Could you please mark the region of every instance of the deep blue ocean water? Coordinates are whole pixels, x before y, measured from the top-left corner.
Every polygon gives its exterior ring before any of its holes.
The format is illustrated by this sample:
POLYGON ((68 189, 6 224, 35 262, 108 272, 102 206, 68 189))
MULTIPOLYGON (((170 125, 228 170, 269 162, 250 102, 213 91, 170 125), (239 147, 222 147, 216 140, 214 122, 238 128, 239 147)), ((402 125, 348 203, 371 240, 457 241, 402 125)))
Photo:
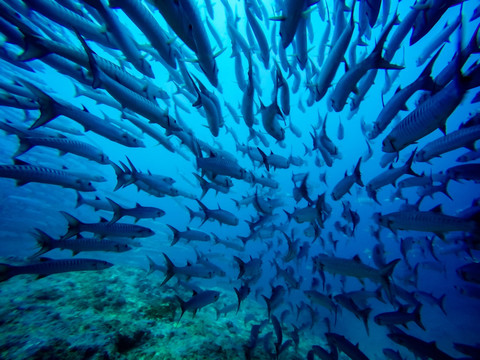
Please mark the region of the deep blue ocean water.
MULTIPOLYGON (((246 221, 259 216, 253 205, 237 208, 234 201, 255 193, 255 187, 245 181, 233 179, 233 186, 227 194, 209 192, 201 201, 209 208, 220 208, 233 212, 241 221, 235 227, 207 221, 203 226, 198 218, 190 221, 187 207, 197 210, 201 190, 193 174, 197 172, 194 155, 173 136, 176 152, 169 152, 147 135, 142 135, 146 148, 127 148, 84 129, 69 119, 62 116, 50 122, 78 130, 82 134, 77 137, 102 149, 114 163, 125 162, 127 156, 138 170, 173 177, 175 186, 192 197, 156 197, 136 189, 134 184, 113 192, 116 180, 113 168, 70 154, 59 156, 56 150, 36 146, 20 158, 32 164, 60 168, 64 166, 73 171, 104 176, 108 181, 95 184, 99 198, 109 197, 128 208, 135 205, 154 206, 165 210, 165 216, 155 220, 140 220, 138 224, 149 227, 156 233, 153 237, 141 239, 142 247, 120 254, 93 252, 79 256, 111 261, 116 267, 129 266, 148 269, 148 256, 163 266, 163 252, 180 265, 197 260, 195 252, 200 251, 227 273, 224 277, 193 281, 205 289, 217 289, 225 296, 240 286, 237 263, 233 259, 234 254, 247 261, 250 256, 262 258, 262 276, 258 282, 250 284, 251 290, 248 300, 264 305, 264 300, 255 293, 270 296, 270 284, 290 287, 277 274, 273 261, 277 261, 282 268, 292 265, 295 279, 301 279, 300 287, 285 294, 281 305, 273 312, 279 319, 284 309, 289 311, 283 322, 285 328, 300 327, 300 339, 316 339, 323 344, 326 330, 323 318, 330 317, 333 332, 346 336, 372 359, 383 359, 382 348, 400 349, 404 358, 414 359, 413 354, 386 338, 387 329, 372 322, 375 314, 395 310, 391 305, 372 300, 368 336, 362 322, 345 309, 339 314, 336 325, 332 314, 320 307, 313 327, 305 326, 312 320, 306 311, 296 316, 296 306, 310 303, 302 292, 311 288, 312 278, 320 278, 313 270, 312 257, 321 253, 347 258, 359 255, 363 262, 373 266, 372 250, 379 241, 371 234, 378 226, 372 219, 373 214, 397 211, 404 202, 415 203, 419 198, 416 188, 402 190, 405 200, 393 196, 397 188, 389 184, 378 191, 378 204, 368 197, 364 187, 356 185, 339 201, 332 201, 331 191, 346 172, 350 174, 361 156, 367 152, 367 142, 360 125, 372 126, 383 105, 399 87, 404 87, 417 78, 424 66, 415 65, 419 54, 443 27, 458 18, 460 7, 454 6, 445 12, 432 31, 414 45, 408 45, 409 35, 391 62, 405 66, 387 93, 382 94, 386 70, 379 70, 373 85, 361 103, 357 113, 351 114, 349 102, 343 111, 336 113, 327 107, 328 96, 308 107, 308 87, 313 79, 306 71, 299 70, 301 78, 298 92, 291 94, 291 113, 286 118, 286 124, 292 123, 302 132, 299 138, 281 122, 286 129, 285 141, 278 142, 267 134, 268 146, 250 140, 248 144, 285 157, 298 156, 303 160, 303 165, 269 170, 280 186, 265 196, 281 199, 282 204, 275 208, 271 223, 289 235, 292 230, 299 245, 310 243, 309 258, 284 264, 281 259, 288 252, 285 237, 279 230, 269 236, 249 240, 242 253, 211 242, 180 242, 170 247, 172 235, 166 224, 182 230, 189 226, 240 244, 239 236, 246 236, 250 233, 246 221), (285 213, 308 204, 303 200, 297 204, 293 197, 292 174, 308 173, 308 191, 312 200, 324 193, 332 211, 320 233, 321 241, 304 233, 312 225, 289 222, 285 213), (312 149, 311 129, 326 117, 326 133, 340 151, 332 166, 327 166, 317 150, 305 152, 305 147, 312 149), (335 228, 335 221, 352 226, 341 218, 342 201, 348 201, 361 218, 353 235, 348 236, 335 228), (340 121, 345 130, 344 139, 338 140, 337 134, 340 121), (335 249, 330 239, 337 241, 335 249), (326 183, 320 180, 325 173, 326 183)), ((410 322, 407 333, 427 341, 436 341, 439 348, 458 358, 461 354, 452 349, 455 342, 478 345, 479 320, 478 299, 463 295, 457 290, 466 284, 455 273, 459 266, 477 260, 475 249, 471 257, 447 236, 445 241, 435 237, 434 248, 439 260, 432 259, 421 245, 414 245, 407 256, 412 268, 419 264, 417 275, 407 265, 400 251, 400 239, 410 236, 421 240, 434 234, 401 230, 396 236, 386 228, 380 228, 380 241, 384 246, 386 260, 402 259, 395 269, 392 282, 411 291, 421 291, 438 298, 445 295, 445 315, 439 308, 423 300, 421 315, 426 332, 410 322), (409 283, 416 276, 416 286, 409 283), (433 262, 436 269, 427 268, 433 262)), ((39 227, 55 238, 64 235, 68 226, 60 211, 65 211, 85 222, 96 222, 102 217, 111 219, 111 212, 96 211, 87 205, 76 207, 77 192, 52 185, 31 183, 18 188, 12 179, 0 179, 0 256, 26 258, 36 251, 32 230, 39 227)), ((237 124, 223 104, 227 102, 240 113, 243 92, 238 88, 222 2, 215 1, 213 25, 218 32, 226 49, 216 58, 220 86, 216 91, 193 62, 186 61, 186 67, 219 97, 225 125, 215 139, 211 134, 205 120, 184 96, 175 94, 176 86, 162 65, 150 56, 146 56, 155 74, 154 82, 170 95, 170 99, 158 101, 174 117, 180 117, 198 139, 232 154, 241 166, 256 175, 267 174, 266 169, 237 150, 234 132, 241 145, 248 142, 248 130, 242 119, 237 124), (186 105, 188 112, 174 106, 173 95, 186 105)), ((38 60, 27 62, 35 71, 28 80, 56 98, 99 116, 120 119, 121 112, 83 96, 76 96, 74 81, 38 60)), ((450 199, 442 192, 421 201, 420 210, 426 211, 441 203, 444 213, 453 216, 470 207, 480 193, 478 185, 472 181, 450 181, 447 186, 450 199)), ((266 70, 257 55, 253 55, 255 80, 263 93, 255 92, 255 108, 272 102, 274 58, 278 59, 270 43, 270 68, 266 70)), ((322 21, 316 4, 308 15, 309 58, 318 70, 322 67, 314 62, 322 49, 327 57, 330 48, 319 49, 319 42, 327 26, 327 20, 322 21)), ((391 124, 379 137, 370 142, 373 156, 361 166, 362 181, 366 184, 381 172, 382 140, 393 129, 391 124)), ((457 164, 456 159, 468 150, 463 147, 425 163, 414 163, 412 169, 418 174, 440 173, 457 164)), ((334 295, 346 291, 378 288, 373 283, 326 273, 327 292, 334 295)), ((467 93, 447 122, 447 133, 454 131, 478 110, 478 105, 470 102, 477 92, 473 89, 467 93)), ((433 68, 433 78, 452 60, 457 48, 457 30, 443 48, 433 68)), ((358 60, 370 53, 381 33, 384 13, 382 8, 377 22, 365 44, 354 49, 358 60)), ((479 20, 469 21, 477 2, 465 0, 463 7, 463 43, 471 39, 479 20)), ((36 118, 39 113, 0 106, 1 121, 25 122, 36 118)), ((17 137, 1 133, 0 164, 10 164, 18 143, 17 137)), ((401 152, 393 167, 403 164, 414 150, 443 135, 438 129, 401 152)), ((2 61, 2 82, 10 82, 16 78, 24 79, 28 73, 2 61)), ((243 1, 228 1, 238 17, 237 28, 245 37, 247 24, 243 1)), ((148 41, 120 10, 115 10, 125 28, 141 45, 148 41)), ((401 21, 411 8, 413 1, 391 2, 388 20, 396 12, 401 21)), ((271 31, 276 31, 275 41, 279 42, 279 22, 264 20, 261 25, 271 44, 271 31)), ((46 254, 52 258, 70 258, 70 251, 55 250, 46 254)), ((270 16, 274 16, 274 2, 257 0, 270 16)), ((417 107, 421 92, 417 92, 407 103, 409 111, 417 107)), ((203 20, 207 15, 203 1, 193 1, 203 20)), ((92 44, 97 53, 115 62, 111 54, 92 44)), ((175 37, 159 13, 154 14, 161 25, 175 37)), ((345 71, 343 62, 332 83, 336 84, 345 71)), ((290 45, 286 55, 295 64, 295 51, 290 45)), ((472 55, 463 70, 478 60, 478 55, 472 55)), ((21 48, 4 42, 3 46, 21 53, 21 48)), ((260 113, 255 113, 260 122, 255 128, 263 132, 260 113)), ((334 7, 331 1, 326 1, 331 17, 334 7)), ((210 37, 214 53, 221 50, 210 37)), ((402 110, 394 123, 405 117, 407 112, 402 110)), ((72 42, 76 40, 74 34, 64 30, 72 42)), ((292 76, 287 79, 291 89, 296 78, 292 76)), ((256 324, 268 318, 265 307, 265 318, 254 319, 256 324)), ((243 63, 245 78, 248 67, 244 56, 243 63)), ((140 78, 140 74, 130 66, 128 70, 140 78)), ((16 282, 15 276, 0 287, 16 282)), ((93 198, 93 193, 83 193, 86 198, 93 198)), ((50 277, 41 280, 47 287, 50 277)), ((133 222, 132 218, 123 218, 122 222, 133 222)), ((181 40, 176 38, 175 43, 182 48, 181 40)), ((162 278, 159 272, 148 276, 162 278)), ((351 42, 357 38, 357 28, 351 42)), ((391 77, 396 70, 387 72, 391 77)))

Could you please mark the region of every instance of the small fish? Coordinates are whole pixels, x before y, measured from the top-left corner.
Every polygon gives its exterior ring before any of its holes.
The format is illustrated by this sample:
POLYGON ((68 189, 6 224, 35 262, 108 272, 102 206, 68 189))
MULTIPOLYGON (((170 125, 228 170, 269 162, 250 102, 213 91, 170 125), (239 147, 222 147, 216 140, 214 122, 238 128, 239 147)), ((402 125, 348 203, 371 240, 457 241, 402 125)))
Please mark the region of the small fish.
POLYGON ((165 215, 165 211, 158 208, 152 207, 144 207, 137 203, 134 208, 125 208, 121 206, 112 200, 108 198, 106 198, 114 212, 113 216, 109 223, 113 224, 125 216, 130 216, 135 218, 135 223, 140 219, 146 219, 144 218, 155 219, 161 217, 165 215))
POLYGON ((207 291, 202 291, 198 293, 194 290, 193 295, 188 301, 183 301, 179 296, 175 296, 180 303, 181 311, 180 320, 185 312, 186 311, 193 311, 193 317, 195 317, 196 313, 199 309, 204 307, 217 301, 220 296, 220 292, 211 290, 205 290, 207 291))

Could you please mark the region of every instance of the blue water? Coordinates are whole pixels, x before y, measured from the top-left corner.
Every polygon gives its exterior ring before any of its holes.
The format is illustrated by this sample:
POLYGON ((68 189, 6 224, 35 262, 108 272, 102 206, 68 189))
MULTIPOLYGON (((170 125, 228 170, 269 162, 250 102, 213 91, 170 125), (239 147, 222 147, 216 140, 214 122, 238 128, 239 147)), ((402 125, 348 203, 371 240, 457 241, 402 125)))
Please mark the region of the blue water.
MULTIPOLYGON (((59 157, 57 150, 35 147, 20 158, 32 164, 58 168, 65 166, 71 170, 104 176, 108 181, 94 184, 99 189, 94 195, 110 197, 127 208, 138 204, 162 208, 167 214, 156 220, 140 220, 139 224, 151 228, 157 235, 141 240, 142 247, 122 254, 100 253, 84 253, 79 256, 111 261, 118 268, 129 266, 148 269, 147 254, 158 264, 164 265, 163 252, 179 266, 196 261, 196 251, 203 253, 226 272, 226 277, 191 281, 203 288, 220 290, 224 298, 235 299, 232 288, 241 286, 234 254, 246 261, 251 257, 262 259, 262 276, 258 282, 250 284, 251 290, 247 300, 265 307, 264 317, 256 318, 249 326, 267 319, 267 311, 261 295, 270 296, 270 285, 289 286, 275 273, 274 259, 282 268, 292 266, 296 280, 303 279, 299 289, 291 289, 283 298, 282 305, 273 312, 279 319, 284 311, 289 310, 283 321, 284 329, 301 328, 300 343, 325 344, 324 334, 327 330, 323 318, 330 318, 333 332, 343 335, 373 359, 383 359, 382 348, 399 349, 404 358, 413 359, 412 353, 386 338, 387 329, 372 322, 375 314, 395 310, 391 305, 372 300, 368 336, 361 321, 344 309, 334 324, 334 316, 321 307, 313 305, 317 313, 314 325, 310 329, 311 315, 306 311, 296 314, 296 306, 310 303, 302 292, 311 288, 313 273, 312 257, 321 253, 347 258, 359 255, 364 263, 373 266, 372 249, 378 242, 371 232, 378 227, 372 219, 372 214, 396 212, 405 201, 392 196, 397 189, 389 184, 378 191, 379 204, 368 197, 365 189, 355 184, 341 201, 333 201, 330 194, 337 182, 352 171, 359 158, 367 152, 367 144, 360 123, 372 126, 384 103, 393 96, 397 88, 406 86, 418 77, 425 65, 416 66, 418 55, 444 26, 457 18, 459 6, 449 8, 430 33, 411 47, 407 37, 391 62, 405 66, 388 92, 382 95, 386 71, 379 70, 373 85, 355 114, 350 114, 349 102, 339 114, 328 110, 328 95, 308 107, 307 71, 301 71, 301 83, 297 93, 291 93, 291 112, 285 123, 293 122, 302 134, 298 138, 286 127, 285 141, 278 142, 267 134, 268 146, 250 141, 249 145, 258 146, 266 153, 300 157, 304 164, 269 171, 280 186, 265 196, 280 199, 284 202, 275 209, 272 223, 287 234, 293 232, 298 244, 310 243, 309 258, 284 264, 281 259, 288 250, 283 233, 275 231, 271 236, 248 241, 242 253, 211 242, 180 242, 170 247, 172 235, 166 224, 182 230, 189 226, 242 245, 239 237, 249 235, 248 221, 259 215, 252 205, 237 209, 233 201, 255 193, 255 188, 245 181, 233 179, 234 185, 227 194, 209 192, 201 201, 208 207, 232 211, 241 221, 234 227, 197 219, 190 221, 186 207, 199 210, 195 198, 202 194, 193 173, 197 173, 194 155, 173 136, 176 152, 169 152, 147 135, 142 135, 146 148, 127 148, 81 128, 78 124, 62 116, 52 121, 78 130, 83 134, 77 138, 101 148, 115 164, 130 158, 138 170, 173 177, 177 187, 192 197, 153 197, 131 185, 114 192, 116 178, 112 168, 69 154, 59 157), (293 197, 292 174, 308 173, 308 193, 313 200, 323 193, 333 211, 321 230, 321 241, 303 233, 312 226, 288 221, 285 213, 307 205, 304 199, 297 204, 293 197), (322 156, 316 149, 305 154, 305 147, 312 148, 311 128, 327 117, 326 133, 338 148, 340 154, 329 168, 321 159, 319 167, 315 159, 322 156), (352 226, 341 218, 342 201, 348 201, 361 218, 353 235, 347 236, 336 229, 335 221, 352 226), (343 140, 336 138, 340 120, 346 130, 343 140), (326 173, 326 184, 319 179, 326 173), (330 239, 337 241, 335 249, 330 239)), ((403 259, 394 271, 393 282, 411 291, 427 292, 436 298, 445 295, 445 313, 424 300, 421 314, 426 333, 410 322, 407 333, 429 342, 436 341, 439 348, 455 357, 461 356, 453 348, 453 343, 478 344, 478 300, 461 294, 457 289, 465 284, 454 272, 460 265, 477 260, 478 251, 473 250, 473 259, 464 251, 452 251, 458 244, 434 238, 434 249, 446 271, 437 271, 419 266, 416 286, 407 281, 413 276, 400 252, 400 239, 410 236, 422 240, 431 233, 400 231, 396 236, 386 228, 380 228, 380 239, 384 246, 386 260, 403 259)), ((110 220, 111 212, 95 211, 86 204, 76 208, 76 191, 52 185, 30 183, 18 188, 12 179, 0 179, 0 256, 14 260, 31 256, 35 251, 35 241, 31 234, 33 228, 40 228, 56 238, 65 234, 68 225, 59 211, 66 211, 84 222, 96 222, 102 217, 110 220)), ((248 143, 248 130, 242 119, 237 124, 223 104, 227 102, 241 114, 242 91, 237 86, 230 40, 227 33, 223 4, 215 1, 213 25, 220 35, 225 49, 216 59, 219 70, 219 89, 215 90, 193 62, 186 62, 186 67, 220 98, 225 125, 216 139, 211 135, 206 121, 184 96, 176 95, 191 111, 175 110, 173 99, 158 102, 173 116, 179 116, 197 138, 234 155, 242 167, 256 175, 267 174, 266 170, 238 151, 233 137, 226 129, 235 133, 241 144, 248 143)), ((119 111, 83 96, 76 96, 73 80, 46 65, 39 59, 27 63, 36 71, 29 79, 55 98, 80 108, 84 105, 92 114, 120 119, 119 111)), ((444 213, 452 216, 469 207, 480 194, 478 183, 449 181, 448 190, 452 200, 440 192, 423 200, 419 209, 425 211, 442 204, 444 213)), ((268 71, 255 54, 254 76, 263 93, 255 92, 256 130, 263 131, 260 113, 256 112, 262 99, 263 104, 271 104, 273 85, 271 70, 275 68, 271 59, 268 71)), ((379 137, 369 143, 374 155, 360 166, 364 185, 381 172, 382 140, 394 128, 391 124, 379 137)), ((467 150, 458 149, 426 163, 414 163, 412 168, 418 174, 436 174, 458 164, 455 159, 467 150)), ((356 279, 326 274, 327 293, 332 294, 361 289, 374 290, 378 286, 367 280, 362 284, 356 279)), ((327 24, 314 6, 309 16, 309 57, 315 64, 319 43, 327 24)), ((468 91, 460 105, 447 121, 447 133, 455 130, 479 109, 472 101, 476 89, 468 91)), ((171 96, 176 92, 176 86, 160 63, 147 54, 155 75, 154 82, 171 96)), ((452 60, 457 48, 457 31, 444 46, 433 69, 433 78, 452 60)), ((1 133, 0 164, 10 164, 19 142, 15 136, 1 133)), ((463 43, 467 42, 475 31, 479 20, 469 21, 477 2, 465 1, 463 7, 463 43)), ((20 110, 1 106, 0 120, 20 122, 37 118, 38 112, 20 110)), ((356 47, 357 60, 369 54, 382 31, 382 9, 365 47, 356 47)), ((439 129, 401 152, 394 167, 402 165, 414 150, 441 136, 439 129)), ((416 243, 407 255, 411 266, 436 261, 416 243)), ((246 37, 246 20, 243 1, 229 1, 238 16, 237 29, 246 37)), ((2 61, 2 82, 24 77, 28 74, 2 61)), ((388 20, 396 11, 401 21, 413 5, 413 1, 391 2, 388 20)), ((142 45, 147 40, 125 15, 116 10, 125 28, 142 45)), ((262 25, 270 44, 272 28, 276 31, 275 41, 279 42, 278 22, 263 20, 262 25)), ((419 200, 415 187, 401 192, 410 204, 419 200)), ((70 258, 71 252, 55 250, 46 254, 51 258, 70 258)), ((274 1, 257 1, 272 17, 274 1)), ((418 105, 419 91, 407 103, 410 112, 418 105)), ((98 46, 92 45, 96 52, 112 61, 118 61, 98 46)), ((342 62, 332 84, 337 83, 345 70, 342 62)), ((202 19, 208 15, 202 1, 197 1, 202 19)), ((168 26, 159 13, 154 13, 159 22, 168 32, 168 26)), ((471 55, 464 69, 478 60, 478 55, 471 55)), ((294 48, 287 48, 287 56, 294 62, 294 48)), ((163 275, 157 272, 149 276, 162 281, 163 275)), ((211 44, 215 53, 220 50, 211 36, 211 44)), ((20 48, 3 42, 5 46, 21 53, 20 48)), ((296 353, 301 359, 307 356, 303 348, 296 353)), ((52 276, 39 280, 47 287, 52 276)), ((295 79, 292 75, 287 80, 291 90, 295 79)), ((142 77, 133 67, 127 67, 131 73, 142 77)), ((70 41, 76 41, 74 34, 67 31, 70 41)), ((245 77, 248 67, 244 56, 243 65, 245 77)), ((12 278, 0 286, 15 282, 18 278, 12 278)), ((332 1, 327 1, 330 12, 334 9, 332 1)), ((93 193, 84 193, 85 198, 93 198, 93 193)), ((404 118, 408 112, 402 111, 398 119, 404 118)), ((133 222, 132 218, 123 218, 121 222, 133 222)), ((175 38, 175 43, 181 47, 181 39, 175 38)), ((358 36, 356 28, 351 42, 358 36)), ((277 58, 271 46, 270 55, 277 58)), ((325 58, 331 48, 325 48, 325 58)), ((284 330, 284 340, 290 338, 284 330)))

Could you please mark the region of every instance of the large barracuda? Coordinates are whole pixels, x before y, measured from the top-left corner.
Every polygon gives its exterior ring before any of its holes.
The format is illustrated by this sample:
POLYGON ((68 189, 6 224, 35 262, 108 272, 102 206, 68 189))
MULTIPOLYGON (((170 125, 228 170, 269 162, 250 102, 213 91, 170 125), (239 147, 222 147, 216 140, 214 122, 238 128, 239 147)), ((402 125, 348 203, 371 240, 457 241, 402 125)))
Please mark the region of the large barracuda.
POLYGON ((394 270, 400 259, 393 260, 382 269, 377 269, 365 264, 357 257, 350 259, 329 256, 324 254, 319 254, 314 258, 315 268, 319 271, 323 271, 335 274, 356 277, 354 278, 362 279, 367 278, 373 282, 381 284, 388 292, 388 288, 390 285, 390 278, 394 270))
POLYGON ((176 68, 175 49, 166 33, 158 23, 152 14, 142 2, 138 0, 115 0, 109 1, 110 6, 121 8, 135 23, 147 37, 151 44, 168 65, 175 69, 176 68))
POLYGON ((431 142, 417 152, 414 159, 417 161, 425 162, 443 154, 461 147, 465 147, 473 150, 475 142, 480 139, 480 125, 473 125, 475 126, 461 128, 431 142))
POLYGON ((285 50, 293 40, 297 31, 298 27, 300 21, 304 11, 310 6, 316 4, 319 0, 287 0, 285 2, 281 17, 275 19, 281 21, 280 30, 280 35, 282 39, 282 45, 285 50))
POLYGON ((218 70, 208 37, 205 28, 198 12, 196 8, 190 0, 169 1, 157 0, 152 1, 160 11, 165 19, 175 32, 185 43, 188 47, 196 53, 200 65, 203 71, 213 86, 218 87, 218 70))
POLYGON ((46 167, 36 166, 17 161, 17 165, 0 165, 0 177, 15 179, 17 185, 24 185, 33 182, 51 184, 57 185, 82 191, 92 192, 96 190, 90 181, 81 178, 66 171, 46 167))
POLYGON ((431 211, 418 211, 414 210, 397 212, 386 214, 378 214, 376 218, 379 224, 388 228, 394 232, 398 230, 411 230, 428 232, 432 232, 443 238, 445 233, 453 231, 462 231, 474 233, 478 233, 479 229, 479 224, 473 219, 467 219, 446 215, 441 212, 441 208, 437 207, 431 211))
POLYGON ((38 275, 37 278, 42 278, 49 275, 67 272, 81 271, 104 270, 114 265, 106 261, 91 259, 83 259, 79 258, 73 259, 63 259, 55 260, 42 258, 40 262, 27 265, 15 266, 7 264, 0 264, 0 281, 5 281, 17 275, 30 274, 38 275))

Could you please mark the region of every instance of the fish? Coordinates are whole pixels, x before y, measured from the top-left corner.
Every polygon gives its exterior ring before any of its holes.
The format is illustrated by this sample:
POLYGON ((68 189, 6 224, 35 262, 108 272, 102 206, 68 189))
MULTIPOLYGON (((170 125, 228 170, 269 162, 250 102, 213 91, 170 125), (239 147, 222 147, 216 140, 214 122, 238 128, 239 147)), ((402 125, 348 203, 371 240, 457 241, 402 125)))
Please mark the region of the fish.
POLYGON ((131 0, 127 1, 109 1, 109 5, 114 8, 121 8, 126 15, 138 26, 148 39, 150 43, 155 49, 160 57, 172 68, 176 69, 175 47, 170 41, 168 34, 164 31, 151 13, 141 1, 135 0, 131 0))
POLYGON ((98 251, 117 252, 119 253, 128 251, 132 249, 129 245, 124 243, 113 240, 107 240, 105 239, 101 240, 94 238, 85 238, 81 237, 67 240, 63 239, 56 240, 40 229, 35 229, 33 234, 40 248, 38 252, 31 257, 37 257, 54 249, 60 249, 62 250, 67 249, 72 251, 72 256, 84 251, 98 251))
POLYGON ((432 232, 443 239, 446 232, 455 231, 463 231, 476 233, 478 230, 478 224, 473 220, 471 220, 443 214, 441 206, 437 206, 430 211, 419 211, 415 210, 395 212, 386 214, 376 214, 375 219, 380 225, 388 228, 395 233, 398 230, 410 230, 432 232))
POLYGON ((92 183, 88 180, 83 179, 66 171, 47 167, 31 165, 25 162, 16 159, 16 164, 12 165, 0 165, 0 177, 14 179, 18 187, 32 182, 50 184, 85 192, 94 192, 96 190, 92 183))
POLYGON ((197 230, 193 230, 188 227, 187 227, 185 231, 181 231, 172 226, 167 224, 169 228, 173 233, 173 237, 171 245, 172 246, 178 242, 181 238, 185 239, 188 241, 203 241, 207 242, 211 240, 211 236, 208 234, 204 232, 197 230))
POLYGON ((90 232, 98 235, 101 237, 111 236, 109 237, 129 237, 133 238, 138 237, 149 237, 155 234, 151 229, 142 226, 125 223, 109 223, 105 218, 101 218, 100 222, 94 223, 85 223, 78 220, 78 219, 64 211, 60 212, 64 216, 68 223, 68 232, 62 237, 62 241, 68 239, 83 232, 90 232))
POLYGON ((222 208, 216 209, 208 209, 201 201, 197 199, 197 202, 205 215, 202 224, 209 219, 213 219, 217 221, 221 224, 224 224, 234 226, 238 225, 239 221, 238 217, 232 213, 226 210, 220 209, 222 208))
POLYGON ((459 277, 466 281, 476 283, 480 283, 480 267, 478 263, 469 263, 458 268, 456 271, 459 277))
POLYGON ((372 53, 361 62, 354 65, 344 74, 337 84, 330 98, 330 101, 333 109, 337 112, 342 110, 350 93, 354 91, 358 91, 358 89, 355 90, 360 79, 365 75, 368 70, 378 68, 402 70, 403 66, 394 65, 387 62, 381 55, 386 38, 394 25, 398 20, 396 14, 394 17, 386 27, 383 32, 372 53))
POLYGON ((399 324, 404 325, 408 322, 413 321, 423 330, 426 330, 422 322, 420 313, 422 305, 419 303, 412 313, 408 313, 404 308, 400 308, 400 309, 394 312, 388 312, 379 314, 374 317, 375 322, 380 325, 393 325, 391 324, 397 325, 399 324))
POLYGON ((360 350, 358 346, 353 345, 347 338, 342 335, 334 333, 326 333, 325 335, 329 343, 332 343, 337 349, 345 354, 352 359, 357 360, 368 360, 368 357, 360 350))
POLYGON ((454 358, 437 348, 436 342, 427 342, 410 335, 406 334, 402 332, 397 333, 392 333, 386 334, 390 339, 396 343, 407 348, 417 356, 427 358, 450 359, 454 358))
POLYGON ((350 192, 351 187, 356 183, 360 186, 364 186, 364 185, 361 179, 360 166, 362 158, 361 157, 358 161, 356 166, 351 175, 347 175, 345 172, 345 175, 335 186, 332 191, 331 195, 333 200, 340 200, 345 194, 350 192))
POLYGON ((70 259, 60 259, 54 260, 46 258, 40 258, 40 261, 35 263, 24 265, 13 265, 2 263, 0 263, 0 282, 6 281, 13 277, 18 275, 29 274, 37 275, 37 279, 40 279, 50 275, 67 272, 103 270, 112 267, 112 263, 106 261, 100 260, 82 258, 70 259))
POLYGON ((134 217, 136 222, 140 219, 151 218, 152 220, 165 215, 165 211, 161 209, 153 207, 144 207, 137 203, 134 208, 125 208, 121 206, 112 200, 108 198, 106 198, 112 208, 114 213, 110 222, 112 224, 116 222, 125 216, 129 216, 134 217))
POLYGON ((342 258, 330 256, 324 254, 320 254, 313 258, 315 268, 319 271, 325 271, 333 274, 337 274, 347 276, 351 276, 360 279, 366 278, 376 283, 380 284, 388 291, 390 284, 390 278, 394 270, 400 259, 396 259, 390 262, 382 269, 376 269, 367 265, 362 263, 359 257, 357 256, 352 259, 342 258))
POLYGON ((179 320, 182 318, 185 311, 192 311, 194 317, 199 309, 217 301, 220 296, 220 292, 212 290, 206 290, 198 293, 194 291, 192 296, 188 301, 184 301, 178 296, 175 297, 180 304, 181 310, 181 314, 179 320))
MULTIPOLYGON (((204 306, 216 311, 236 338, 206 352, 231 356, 232 349, 245 358, 361 359, 379 357, 397 360, 405 356, 450 360, 454 350, 475 359, 478 348, 474 337, 476 324, 467 324, 465 315, 478 299, 479 201, 476 195, 480 177, 477 155, 479 87, 480 83, 478 5, 457 0, 284 1, 230 1, 88 0, 0 1, 1 63, 0 98, 1 176, 3 256, 9 260, 0 260, 0 280, 4 280, 6 304, 21 274, 43 276, 68 271, 101 269, 120 264, 146 269, 147 279, 140 279, 142 292, 150 295, 155 271, 160 271, 159 307, 147 300, 145 313, 151 317, 174 311, 179 322, 187 310, 194 313, 192 321, 182 323, 184 330, 215 314, 194 315, 204 306), (417 331, 451 325, 460 330, 436 337, 439 346, 417 331), (85 251, 96 251, 103 260, 75 259, 85 251), (455 284, 449 288, 440 286, 452 273, 455 284), (63 261, 41 258, 52 251, 63 261), (350 331, 364 325, 365 335, 350 331), (446 305, 462 303, 456 312, 446 305), (29 262, 13 263, 18 255, 29 262), (163 248, 175 244, 171 255, 163 248), (26 242, 39 245, 33 251, 26 242)), ((82 282, 99 281, 110 274, 81 273, 82 282)), ((23 352, 22 341, 4 351, 6 357, 23 352)), ((137 270, 118 267, 120 284, 137 270)), ((141 358, 145 345, 141 340, 135 349, 141 358)), ((171 347, 163 347, 164 356, 172 358, 171 347)), ((45 335, 52 323, 44 321, 45 335)))

